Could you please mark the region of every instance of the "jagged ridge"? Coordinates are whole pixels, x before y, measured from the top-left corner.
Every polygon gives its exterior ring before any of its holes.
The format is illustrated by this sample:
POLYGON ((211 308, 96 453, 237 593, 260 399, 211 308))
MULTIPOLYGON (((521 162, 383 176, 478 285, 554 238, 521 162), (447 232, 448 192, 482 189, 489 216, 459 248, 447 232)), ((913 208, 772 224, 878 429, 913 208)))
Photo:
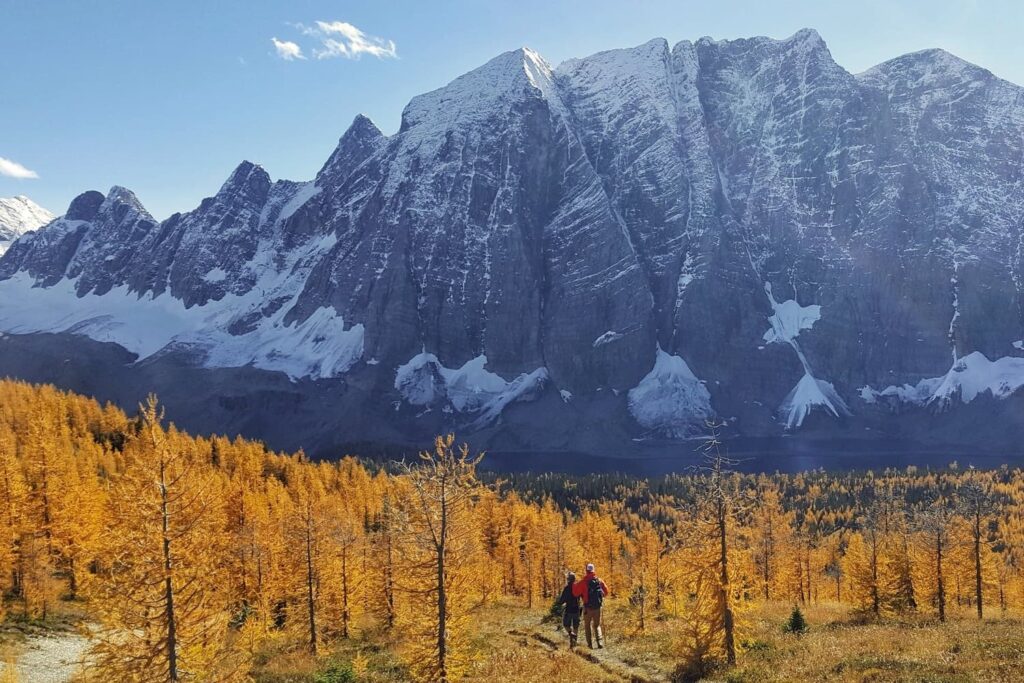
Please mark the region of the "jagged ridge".
MULTIPOLYGON (((87 320, 55 303, 69 299, 50 292, 52 314, 9 308, 3 311, 7 331, 66 330, 115 341, 142 355, 190 347, 207 366, 251 365, 300 377, 348 378, 373 396, 368 412, 395 405, 407 423, 479 421, 452 404, 446 391, 409 391, 436 399, 425 404, 404 399, 395 382, 396 371, 426 353, 437 369, 462 368, 482 357, 495 386, 528 376, 550 388, 573 424, 586 424, 610 394, 623 434, 636 438, 693 434, 712 411, 751 435, 796 429, 810 416, 874 415, 882 405, 860 388, 913 384, 945 372, 950 360, 976 352, 995 359, 1013 355, 1022 333, 1021 274, 1024 102, 1021 89, 939 50, 906 55, 854 76, 835 64, 819 34, 806 29, 787 39, 656 41, 551 66, 530 49, 509 52, 406 106, 399 132, 387 138, 366 117, 357 117, 313 182, 272 181, 261 167, 243 162, 218 192, 193 211, 156 223, 125 189, 79 196, 63 219, 17 243, 0 263, 0 286, 26 301, 57 285, 90 302, 111 292, 140 301, 135 307, 94 302, 87 320), (133 346, 131 312, 157 303, 183 321, 133 346)), ((477 403, 471 412, 496 416, 500 410, 477 403)), ((534 389, 516 398, 543 401, 534 389)))

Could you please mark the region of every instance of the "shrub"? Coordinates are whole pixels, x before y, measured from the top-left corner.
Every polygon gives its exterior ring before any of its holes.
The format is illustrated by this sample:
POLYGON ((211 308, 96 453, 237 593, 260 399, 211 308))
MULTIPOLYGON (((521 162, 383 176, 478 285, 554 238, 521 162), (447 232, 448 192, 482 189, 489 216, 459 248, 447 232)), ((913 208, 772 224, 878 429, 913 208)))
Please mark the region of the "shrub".
POLYGON ((355 683, 357 679, 351 663, 345 662, 331 662, 326 668, 319 671, 313 676, 313 683, 355 683))

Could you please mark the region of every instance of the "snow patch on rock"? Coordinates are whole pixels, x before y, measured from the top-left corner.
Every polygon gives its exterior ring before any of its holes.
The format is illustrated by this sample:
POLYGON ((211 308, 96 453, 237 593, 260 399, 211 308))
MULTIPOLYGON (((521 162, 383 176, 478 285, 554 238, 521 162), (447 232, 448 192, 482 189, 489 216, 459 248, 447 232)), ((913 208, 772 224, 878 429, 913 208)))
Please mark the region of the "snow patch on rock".
POLYGON ((290 306, 280 306, 273 315, 261 318, 252 330, 236 335, 228 333, 231 323, 246 312, 258 309, 266 303, 259 287, 243 295, 229 294, 221 299, 190 307, 168 294, 153 297, 152 293, 140 295, 122 284, 100 296, 91 293, 79 298, 75 292, 75 280, 64 280, 49 288, 36 287, 33 279, 26 273, 20 273, 0 283, 0 297, 4 302, 4 315, 0 327, 8 333, 61 332, 84 335, 101 342, 113 342, 145 359, 170 346, 191 348, 203 354, 203 364, 208 367, 238 367, 248 365, 263 369, 283 372, 293 379, 304 377, 327 378, 343 374, 362 356, 364 329, 360 323, 346 329, 343 319, 330 307, 321 307, 303 321, 284 322, 290 306))
POLYGON ((851 414, 849 409, 830 382, 816 378, 810 364, 797 339, 801 330, 810 329, 820 317, 820 305, 802 306, 792 299, 779 303, 773 295, 771 284, 765 281, 764 290, 774 313, 768 319, 772 327, 762 336, 766 343, 787 343, 793 348, 804 370, 804 374, 777 409, 777 414, 787 430, 798 429, 810 413, 817 408, 823 409, 835 417, 851 414))
POLYGON ((835 390, 831 383, 814 377, 811 373, 806 371, 804 375, 783 401, 779 409, 780 418, 784 421, 787 429, 792 430, 800 427, 808 415, 816 408, 822 408, 835 417, 849 414, 849 410, 845 403, 835 390))
POLYGON ((210 283, 216 283, 224 281, 227 277, 227 273, 223 268, 215 267, 203 276, 203 281, 210 283))
POLYGON ((763 338, 766 343, 788 343, 793 341, 802 330, 809 330, 821 317, 821 305, 802 306, 792 299, 781 302, 777 302, 772 295, 770 283, 765 283, 765 289, 774 313, 768 317, 771 328, 763 334, 763 338))
POLYGON ((595 339, 592 345, 595 348, 608 344, 623 338, 623 334, 613 331, 607 331, 595 339))
POLYGON ((320 193, 321 189, 313 181, 309 181, 301 185, 301 186, 282 208, 277 220, 283 221, 289 218, 312 198, 320 193))
POLYGON ((654 367, 628 394, 628 403, 630 412, 640 425, 661 435, 673 438, 684 438, 700 433, 705 420, 713 416, 709 393, 703 382, 696 377, 683 358, 666 353, 658 346, 654 367))
POLYGON ((497 374, 486 370, 487 359, 484 354, 468 361, 460 368, 446 368, 435 355, 424 351, 397 368, 394 387, 408 404, 419 406, 427 406, 441 400, 445 401, 458 413, 475 415, 474 425, 482 426, 495 420, 509 403, 519 400, 529 400, 544 384, 548 376, 546 368, 540 368, 507 381, 497 374))
POLYGON ((861 389, 861 396, 870 403, 883 399, 921 406, 935 404, 946 406, 958 397, 964 404, 987 392, 996 398, 1006 398, 1024 387, 1024 358, 1006 356, 991 362, 983 353, 974 352, 955 361, 947 373, 939 377, 922 379, 915 385, 889 386, 879 391, 866 386, 861 389))

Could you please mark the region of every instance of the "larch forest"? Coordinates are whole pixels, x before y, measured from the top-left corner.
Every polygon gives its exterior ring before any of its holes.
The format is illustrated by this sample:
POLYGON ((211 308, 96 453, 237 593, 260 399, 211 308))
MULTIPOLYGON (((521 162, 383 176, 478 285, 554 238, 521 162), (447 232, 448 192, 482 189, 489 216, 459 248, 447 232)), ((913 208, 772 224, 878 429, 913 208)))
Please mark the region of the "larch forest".
MULTIPOLYGON (((676 680, 788 680, 800 676, 841 680, 1010 680, 1020 657, 1024 483, 1021 470, 888 470, 881 472, 754 475, 731 472, 725 444, 713 438, 705 444, 706 469, 648 480, 612 475, 498 475, 476 470, 482 456, 446 434, 416 461, 379 466, 349 456, 337 462, 313 462, 302 453, 278 454, 253 441, 188 435, 172 426, 153 396, 134 415, 55 388, 4 380, 0 385, 0 567, 5 629, 73 622, 90 641, 76 674, 84 681, 237 681, 676 680), (552 605, 570 571, 591 562, 609 586, 605 651, 568 650, 552 605), (891 648, 924 647, 918 673, 891 648), (838 638, 838 653, 807 644, 814 638, 838 638)), ((13 665, 2 674, 17 681, 13 665)))

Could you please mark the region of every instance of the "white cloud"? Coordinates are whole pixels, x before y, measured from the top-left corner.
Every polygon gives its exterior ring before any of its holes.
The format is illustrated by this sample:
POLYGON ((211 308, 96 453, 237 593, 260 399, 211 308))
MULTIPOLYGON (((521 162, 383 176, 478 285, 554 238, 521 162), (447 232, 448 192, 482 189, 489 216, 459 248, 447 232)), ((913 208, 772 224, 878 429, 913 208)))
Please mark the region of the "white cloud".
POLYGON ((321 46, 313 51, 317 59, 340 57, 351 59, 358 59, 364 54, 379 58, 397 58, 397 51, 394 41, 370 35, 352 24, 342 21, 318 21, 315 27, 300 26, 301 30, 307 35, 320 39, 321 46))
POLYGON ((0 175, 6 176, 18 179, 35 179, 39 177, 37 173, 12 160, 0 157, 0 175))
MULTIPOLYGON (((379 59, 390 58, 397 58, 397 49, 394 41, 367 34, 353 24, 342 21, 325 21, 317 20, 312 27, 300 23, 290 24, 303 34, 317 41, 318 45, 311 46, 309 53, 318 60, 340 57, 348 59, 359 59, 365 54, 379 59)), ((272 39, 278 57, 289 61, 307 58, 299 44, 274 37, 272 39)))
POLYGON ((305 59, 300 46, 295 42, 284 40, 280 40, 273 36, 271 40, 278 56, 287 61, 292 61, 298 59, 305 59))

